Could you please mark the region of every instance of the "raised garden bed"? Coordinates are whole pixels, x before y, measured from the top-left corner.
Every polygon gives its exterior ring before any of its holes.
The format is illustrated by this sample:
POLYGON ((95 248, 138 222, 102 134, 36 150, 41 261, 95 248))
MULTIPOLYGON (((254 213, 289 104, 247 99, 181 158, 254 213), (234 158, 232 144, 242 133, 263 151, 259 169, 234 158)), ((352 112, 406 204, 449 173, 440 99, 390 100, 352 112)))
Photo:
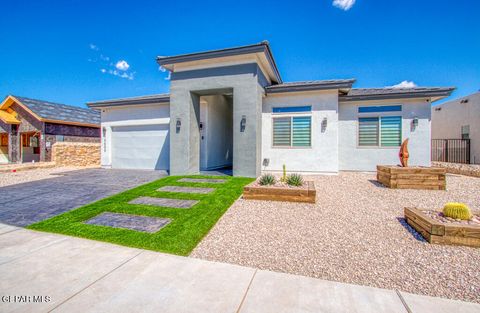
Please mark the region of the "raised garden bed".
POLYGON ((446 190, 446 181, 445 176, 446 172, 446 168, 430 167, 409 167, 391 166, 377 165, 377 181, 390 188, 399 189, 416 189, 439 190, 446 190))
POLYGON ((448 219, 442 216, 441 213, 431 210, 423 210, 415 208, 404 208, 404 213, 407 223, 420 233, 429 243, 436 244, 462 245, 474 247, 480 247, 480 226, 479 217, 475 216, 473 221, 467 222, 448 219))
POLYGON ((243 197, 244 199, 263 200, 280 201, 297 202, 316 203, 316 193, 315 186, 313 181, 306 181, 303 186, 297 187, 288 186, 284 185, 276 186, 260 186, 256 181, 244 187, 243 197))

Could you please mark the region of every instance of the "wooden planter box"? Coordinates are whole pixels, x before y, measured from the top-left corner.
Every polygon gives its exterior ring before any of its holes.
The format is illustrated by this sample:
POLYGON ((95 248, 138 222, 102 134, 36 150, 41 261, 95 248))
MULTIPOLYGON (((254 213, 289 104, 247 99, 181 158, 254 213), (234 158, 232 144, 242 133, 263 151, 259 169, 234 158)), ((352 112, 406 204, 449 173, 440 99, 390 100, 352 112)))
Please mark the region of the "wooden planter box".
POLYGON ((420 233, 429 243, 436 244, 462 245, 474 247, 480 247, 480 226, 444 223, 434 220, 425 214, 421 210, 414 208, 404 208, 404 213, 407 223, 420 233))
POLYGON ((314 182, 310 181, 306 182, 308 188, 296 188, 280 187, 258 186, 254 186, 251 184, 244 187, 244 191, 243 196, 244 199, 263 200, 280 201, 297 202, 316 203, 316 192, 314 182))
POLYGON ((377 165, 377 181, 390 188, 399 189, 417 189, 440 190, 446 190, 446 181, 445 176, 446 172, 446 168, 428 167, 411 167, 389 166, 377 165))

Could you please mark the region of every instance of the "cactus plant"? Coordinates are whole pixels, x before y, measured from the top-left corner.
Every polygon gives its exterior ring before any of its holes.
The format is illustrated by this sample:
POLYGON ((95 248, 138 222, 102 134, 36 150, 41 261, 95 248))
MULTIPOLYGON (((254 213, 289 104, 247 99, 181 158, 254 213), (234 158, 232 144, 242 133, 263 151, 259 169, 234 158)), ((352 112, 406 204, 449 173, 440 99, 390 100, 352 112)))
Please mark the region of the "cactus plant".
POLYGON ((288 175, 286 179, 286 183, 291 186, 302 186, 304 182, 303 179, 303 177, 299 174, 294 174, 296 173, 288 175))
POLYGON ((286 170, 286 166, 287 165, 283 164, 283 174, 281 180, 281 182, 286 182, 287 178, 286 170))
POLYGON ((466 205, 462 203, 457 203, 451 202, 453 203, 448 203, 444 206, 443 211, 444 216, 456 219, 467 220, 471 219, 472 218, 472 214, 470 208, 466 205))
POLYGON ((276 182, 276 177, 271 174, 263 174, 259 179, 259 184, 263 186, 266 185, 274 185, 276 182))

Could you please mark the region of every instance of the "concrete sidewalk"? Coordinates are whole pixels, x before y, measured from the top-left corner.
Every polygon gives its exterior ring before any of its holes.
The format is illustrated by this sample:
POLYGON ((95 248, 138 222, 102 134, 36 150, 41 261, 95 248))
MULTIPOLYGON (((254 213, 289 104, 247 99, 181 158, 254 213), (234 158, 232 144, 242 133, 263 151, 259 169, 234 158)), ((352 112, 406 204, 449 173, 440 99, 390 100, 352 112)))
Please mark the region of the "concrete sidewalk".
POLYGON ((170 255, 59 235, 37 232, 0 224, 0 312, 137 312, 243 312, 390 312, 480 312, 480 305, 476 304, 409 294, 395 291, 333 282, 305 277, 259 270, 251 268, 170 255))

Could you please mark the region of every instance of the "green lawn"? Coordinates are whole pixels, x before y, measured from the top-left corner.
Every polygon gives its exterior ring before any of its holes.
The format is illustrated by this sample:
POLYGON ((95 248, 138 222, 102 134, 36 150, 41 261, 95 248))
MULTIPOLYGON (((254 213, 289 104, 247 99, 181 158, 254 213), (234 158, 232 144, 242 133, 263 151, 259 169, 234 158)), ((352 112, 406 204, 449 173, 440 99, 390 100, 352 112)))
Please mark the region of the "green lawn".
POLYGON ((196 176, 171 176, 135 188, 84 206, 38 223, 33 224, 27 227, 36 230, 58 233, 114 243, 127 246, 165 252, 180 255, 188 255, 190 252, 215 224, 224 213, 242 193, 244 186, 254 180, 249 178, 222 176, 196 176), (84 224, 84 221, 104 212, 111 212, 132 214, 155 217, 164 217, 172 220, 169 224, 155 233, 149 233, 117 228, 84 224), (146 205, 128 204, 128 202, 140 196, 200 200, 196 205, 188 209, 170 208, 146 205), (209 194, 196 194, 165 192, 155 191, 160 187, 169 185, 174 186, 208 187, 217 189, 209 194), (227 180, 224 184, 210 183, 184 183, 176 181, 184 177, 197 178, 219 178, 227 180))

